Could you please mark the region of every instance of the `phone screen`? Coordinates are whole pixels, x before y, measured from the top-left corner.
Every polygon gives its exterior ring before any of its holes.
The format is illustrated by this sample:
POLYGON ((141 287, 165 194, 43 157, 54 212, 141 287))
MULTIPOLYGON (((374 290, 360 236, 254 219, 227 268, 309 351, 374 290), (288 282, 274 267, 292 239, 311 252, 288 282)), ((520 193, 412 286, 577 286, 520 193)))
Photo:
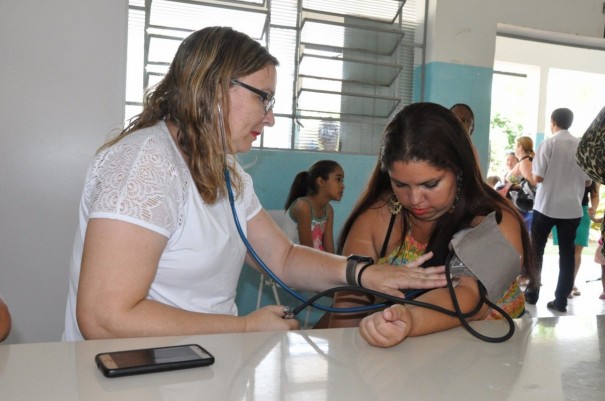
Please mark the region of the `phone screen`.
POLYGON ((196 344, 188 345, 165 347, 131 350, 98 354, 95 358, 97 364, 105 376, 111 377, 135 374, 188 368, 200 366, 206 366, 214 363, 214 358, 210 353, 200 346, 196 344))

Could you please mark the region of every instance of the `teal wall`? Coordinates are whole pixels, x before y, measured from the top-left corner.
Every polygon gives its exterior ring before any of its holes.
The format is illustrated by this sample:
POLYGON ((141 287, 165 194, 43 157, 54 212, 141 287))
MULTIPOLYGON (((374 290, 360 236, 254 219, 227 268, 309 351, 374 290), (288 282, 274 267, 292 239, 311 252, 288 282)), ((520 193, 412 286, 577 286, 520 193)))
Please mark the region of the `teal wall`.
MULTIPOLYGON (((440 104, 448 108, 457 103, 466 103, 472 108, 475 116, 475 128, 472 139, 474 144, 477 149, 483 174, 487 172, 489 164, 489 140, 492 78, 493 72, 492 68, 487 68, 441 62, 432 62, 425 65, 424 78, 424 100, 440 104)), ((415 74, 414 100, 419 102, 420 98, 421 69, 417 67, 415 74)))
MULTIPOLYGON (((331 159, 337 161, 343 168, 345 175, 345 189, 343 199, 338 202, 331 202, 335 212, 334 231, 335 239, 339 234, 340 230, 358 197, 365 185, 376 163, 377 156, 278 150, 255 150, 238 156, 241 164, 253 178, 255 190, 265 210, 282 210, 292 182, 296 174, 306 169, 316 161, 323 159, 331 159)), ((257 302, 258 291, 260 280, 259 274, 248 266, 244 266, 238 287, 236 301, 240 315, 245 315, 255 310, 257 302)), ((265 286, 262 295, 261 305, 276 304, 271 287, 265 286)), ((282 304, 296 306, 301 303, 282 290, 278 290, 278 295, 282 304)), ((319 310, 312 310, 308 317, 309 325, 314 324, 322 314, 319 310)), ((298 319, 304 321, 307 317, 306 312, 302 312, 298 319)), ((329 300, 324 300, 321 304, 330 304, 329 300)))

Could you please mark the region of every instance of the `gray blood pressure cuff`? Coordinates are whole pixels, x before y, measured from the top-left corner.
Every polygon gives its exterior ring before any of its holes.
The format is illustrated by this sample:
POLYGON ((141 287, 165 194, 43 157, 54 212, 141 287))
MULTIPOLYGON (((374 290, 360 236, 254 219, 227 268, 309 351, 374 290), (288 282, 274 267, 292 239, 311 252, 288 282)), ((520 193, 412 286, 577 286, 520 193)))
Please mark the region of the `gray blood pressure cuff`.
POLYGON ((495 212, 491 212, 478 226, 457 232, 450 242, 450 251, 454 253, 449 259, 450 274, 453 278, 465 275, 473 276, 482 282, 487 291, 487 297, 491 302, 496 303, 508 288, 513 281, 520 273, 520 255, 504 237, 501 232, 496 221, 495 212))

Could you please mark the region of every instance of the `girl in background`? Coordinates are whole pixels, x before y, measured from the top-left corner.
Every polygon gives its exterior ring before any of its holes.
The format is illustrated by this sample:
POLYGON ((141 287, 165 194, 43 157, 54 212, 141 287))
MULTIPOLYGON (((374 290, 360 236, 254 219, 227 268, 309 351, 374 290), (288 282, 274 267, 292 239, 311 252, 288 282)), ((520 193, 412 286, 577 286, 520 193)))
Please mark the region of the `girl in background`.
POLYGON ((313 164, 307 171, 303 171, 297 174, 291 186, 285 206, 287 216, 286 221, 286 231, 294 243, 303 245, 332 253, 334 253, 333 226, 334 214, 330 201, 338 201, 342 198, 344 190, 344 173, 342 168, 337 162, 330 160, 322 160, 313 164))

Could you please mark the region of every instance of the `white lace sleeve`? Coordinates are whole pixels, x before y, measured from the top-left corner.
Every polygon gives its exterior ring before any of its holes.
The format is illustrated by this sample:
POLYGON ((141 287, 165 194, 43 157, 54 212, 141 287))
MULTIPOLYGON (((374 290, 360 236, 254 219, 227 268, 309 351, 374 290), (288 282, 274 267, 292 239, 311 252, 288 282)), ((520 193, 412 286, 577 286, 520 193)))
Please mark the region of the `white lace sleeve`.
POLYGON ((236 162, 236 168, 238 173, 242 180, 244 193, 243 196, 246 214, 246 219, 249 220, 257 214, 261 210, 262 206, 254 190, 252 177, 246 172, 244 170, 239 163, 236 162))
POLYGON ((168 237, 178 226, 182 218, 187 182, 190 176, 183 173, 184 164, 167 137, 150 135, 140 138, 135 133, 97 155, 85 188, 90 217, 102 217, 119 219, 143 226, 168 237))

